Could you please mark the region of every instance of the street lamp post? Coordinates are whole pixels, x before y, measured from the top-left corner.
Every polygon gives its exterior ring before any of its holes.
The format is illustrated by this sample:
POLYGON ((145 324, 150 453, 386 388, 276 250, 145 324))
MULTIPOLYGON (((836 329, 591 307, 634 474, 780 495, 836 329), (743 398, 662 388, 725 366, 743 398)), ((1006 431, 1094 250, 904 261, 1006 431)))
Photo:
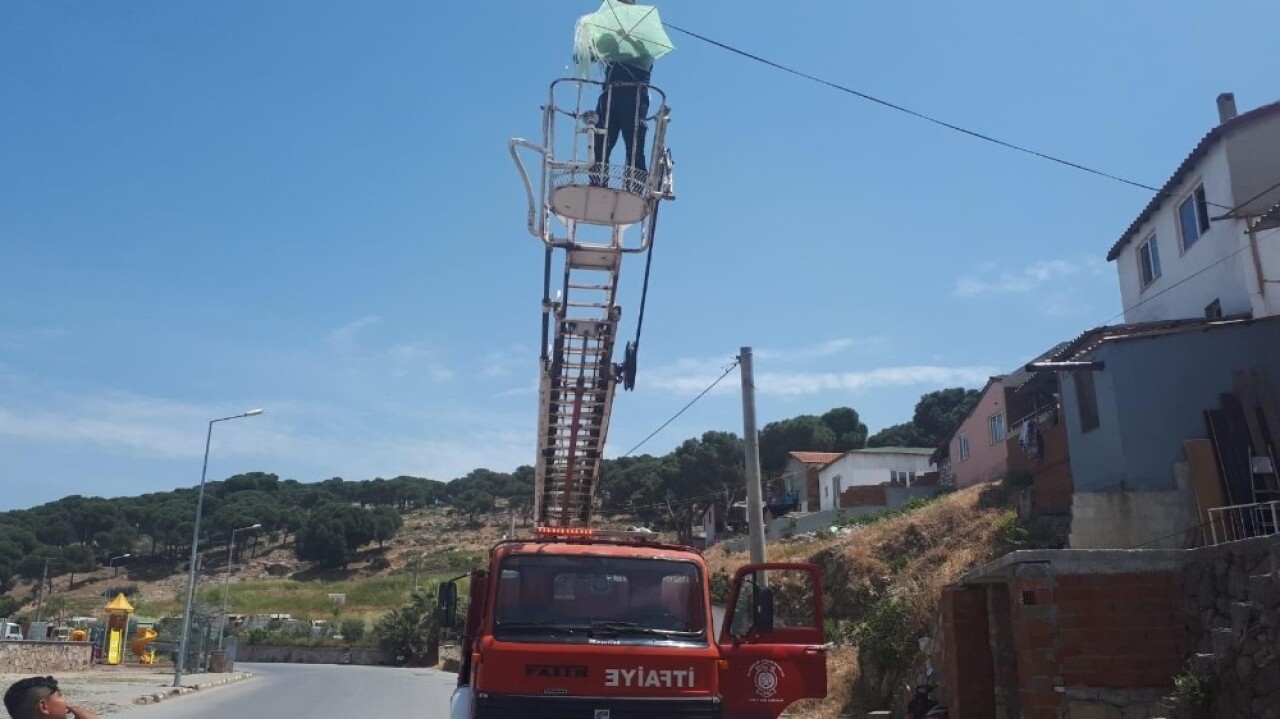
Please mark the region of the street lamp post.
POLYGON ((265 409, 254 409, 241 414, 209 420, 201 478, 199 487, 189 566, 189 576, 178 653, 175 659, 174 687, 180 686, 186 656, 197 576, 198 545, 204 490, 213 425, 219 422, 260 415, 264 413, 265 409))
POLYGON ((112 576, 114 577, 118 575, 118 568, 115 564, 116 561, 129 558, 132 556, 130 552, 125 554, 109 559, 109 569, 113 570, 112 576))
POLYGON ((218 649, 222 651, 228 614, 229 590, 233 552, 235 544, 235 536, 237 532, 254 530, 262 528, 262 523, 256 523, 248 527, 238 528, 232 530, 228 548, 228 556, 225 573, 222 607, 222 618, 218 640, 218 649))

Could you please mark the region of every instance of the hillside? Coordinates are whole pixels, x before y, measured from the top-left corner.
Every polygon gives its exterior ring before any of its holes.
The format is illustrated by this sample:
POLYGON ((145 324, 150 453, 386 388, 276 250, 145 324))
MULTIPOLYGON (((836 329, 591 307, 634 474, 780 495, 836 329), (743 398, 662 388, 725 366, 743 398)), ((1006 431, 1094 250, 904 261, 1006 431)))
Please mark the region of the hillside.
MULTIPOLYGON (((829 697, 796 714, 827 719, 855 710, 905 707, 904 683, 922 680, 926 662, 917 642, 922 636, 937 639, 932 665, 940 666, 940 628, 936 625, 942 589, 967 571, 1014 549, 1053 545, 1057 538, 1028 531, 1018 523, 1011 489, 1002 485, 980 485, 943 496, 909 511, 870 519, 836 533, 820 533, 819 537, 774 543, 768 549, 768 560, 813 562, 822 568, 828 639, 838 645, 829 656, 829 697)), ((729 553, 716 547, 706 555, 714 575, 730 575, 749 560, 745 552, 729 553)))
MULTIPOLYGON (((289 613, 300 618, 327 618, 331 612, 330 593, 346 594, 345 615, 370 618, 402 604, 412 585, 415 560, 422 581, 459 574, 480 562, 491 545, 501 539, 508 524, 506 515, 478 515, 475 524, 443 507, 405 512, 403 528, 380 549, 374 542, 360 550, 346 568, 323 569, 297 558, 291 543, 279 541, 239 550, 229 576, 230 605, 232 613, 289 613)), ((60 576, 52 580, 53 590, 45 594, 45 616, 95 615, 109 593, 128 591, 139 615, 157 617, 179 615, 188 577, 178 564, 165 558, 142 556, 113 570, 101 568, 72 576, 60 576)), ((226 573, 226 547, 205 551, 202 561, 200 602, 220 605, 226 573)), ((36 596, 35 582, 18 581, 8 594, 21 602, 21 612, 34 613, 36 596)))

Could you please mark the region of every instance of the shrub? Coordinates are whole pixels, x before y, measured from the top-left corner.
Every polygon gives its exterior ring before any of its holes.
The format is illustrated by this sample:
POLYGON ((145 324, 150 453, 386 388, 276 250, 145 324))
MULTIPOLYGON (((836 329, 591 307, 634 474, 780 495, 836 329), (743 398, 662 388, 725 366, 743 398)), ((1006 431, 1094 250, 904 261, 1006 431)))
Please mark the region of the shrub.
POLYGON ((342 621, 340 625, 340 632, 344 640, 348 642, 357 643, 363 639, 366 631, 366 625, 363 618, 349 618, 342 621))
POLYGON ((731 579, 727 572, 721 571, 711 575, 710 580, 710 592, 713 603, 723 605, 728 602, 731 585, 731 579))
POLYGON ((1028 531, 1020 524, 1017 510, 1010 510, 1001 514, 996 529, 996 539, 1002 548, 1010 550, 1019 548, 1028 543, 1029 537, 1028 531))

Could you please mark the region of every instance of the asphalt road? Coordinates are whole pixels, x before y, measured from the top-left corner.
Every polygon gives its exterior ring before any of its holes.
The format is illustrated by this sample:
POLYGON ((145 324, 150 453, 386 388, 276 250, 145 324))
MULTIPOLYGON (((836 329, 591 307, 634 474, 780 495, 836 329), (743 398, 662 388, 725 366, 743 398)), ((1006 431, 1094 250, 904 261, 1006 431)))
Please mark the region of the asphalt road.
POLYGON ((167 700, 155 705, 139 707, 127 713, 135 719, 154 719, 177 716, 187 719, 226 719, 230 717, 270 717, 274 719, 355 719, 367 717, 444 717, 448 715, 449 699, 456 682, 456 675, 429 669, 410 669, 337 665, 253 664, 237 662, 235 669, 252 672, 257 676, 238 683, 167 700))

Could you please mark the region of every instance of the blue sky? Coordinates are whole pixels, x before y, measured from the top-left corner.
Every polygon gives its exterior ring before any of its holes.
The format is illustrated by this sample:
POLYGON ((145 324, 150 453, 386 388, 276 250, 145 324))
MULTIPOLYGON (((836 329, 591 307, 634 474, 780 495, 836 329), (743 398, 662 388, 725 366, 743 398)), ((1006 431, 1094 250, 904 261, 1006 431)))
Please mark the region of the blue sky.
MULTIPOLYGON (((413 474, 448 480, 480 465, 505 470, 532 461, 542 249, 523 229, 524 196, 505 149, 508 137, 535 135, 547 83, 566 72, 573 23, 594 2, 25 2, 0 4, 0 484, 0 508, 24 506, 69 494, 127 495, 197 482, 206 420, 263 405, 266 416, 221 424, 215 432, 210 477, 258 469, 305 481, 413 474)), ((678 50, 660 62, 653 79, 671 98, 679 199, 663 209, 636 393, 619 394, 611 430, 611 455, 629 449, 711 381, 743 344, 756 347, 761 422, 850 404, 874 430, 907 419, 918 395, 946 385, 972 385, 1120 312, 1115 272, 1104 253, 1150 197, 1145 192, 971 140, 674 34, 678 50)), ((1242 111, 1279 98, 1272 29, 1280 25, 1280 8, 1270 2, 885 3, 709 1, 662 4, 667 21, 963 125, 1151 184, 1160 184, 1216 118, 1215 95, 1234 90, 1242 111)), ((657 453, 707 429, 742 430, 736 374, 644 448, 657 453)), ((634 317, 641 264, 624 267, 624 306, 634 317)))

